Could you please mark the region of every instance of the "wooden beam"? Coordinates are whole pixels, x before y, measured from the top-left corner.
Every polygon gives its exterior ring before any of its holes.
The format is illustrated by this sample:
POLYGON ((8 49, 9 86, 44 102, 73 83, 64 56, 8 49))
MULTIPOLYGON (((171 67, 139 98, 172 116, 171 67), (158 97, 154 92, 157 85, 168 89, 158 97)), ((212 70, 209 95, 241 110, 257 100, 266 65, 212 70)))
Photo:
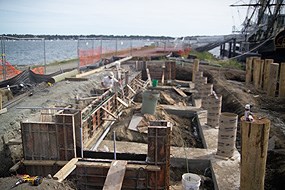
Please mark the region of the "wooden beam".
POLYGON ((264 184, 266 165, 267 154, 268 144, 270 125, 270 121, 266 118, 260 119, 256 118, 253 122, 246 121, 243 116, 241 119, 241 129, 242 149, 241 158, 240 189, 260 190, 264 188, 264 184))
POLYGON ((264 79, 263 81, 264 77, 264 60, 261 60, 260 65, 260 72, 259 76, 260 74, 259 81, 259 89, 262 89, 263 87, 264 79))
POLYGON ((193 64, 192 77, 192 82, 195 82, 195 72, 196 74, 199 70, 199 63, 200 63, 199 59, 195 59, 193 64))
POLYGON ((279 86, 279 96, 280 98, 284 98, 285 96, 285 63, 281 63, 280 69, 280 73, 279 86))
POLYGON ((116 98, 117 100, 118 101, 124 106, 127 108, 128 106, 128 104, 118 97, 116 98))
POLYGON ((13 166, 9 169, 9 172, 13 172, 11 173, 16 172, 17 172, 17 171, 19 168, 23 163, 23 160, 25 159, 22 159, 13 166))
POLYGON ((104 111, 113 117, 113 118, 118 119, 118 117, 116 116, 108 110, 106 108, 102 107, 101 107, 104 111))
POLYGON ((127 88, 129 88, 132 93, 135 94, 136 94, 136 92, 133 88, 132 90, 132 87, 127 84, 127 86, 126 84, 127 88))
POLYGON ((0 115, 7 112, 7 108, 5 108, 3 109, 0 110, 0 115))
POLYGON ((21 145, 22 144, 22 140, 20 139, 10 139, 7 144, 8 146, 13 145, 21 145))
POLYGON ((150 73, 148 68, 146 68, 147 75, 149 83, 150 82, 151 84, 151 78, 150 73))
POLYGON ((126 169, 127 161, 115 160, 113 162, 112 160, 111 166, 108 172, 104 185, 103 190, 121 190, 122 185, 126 169))
POLYGON ((172 88, 177 92, 177 93, 183 97, 187 97, 187 96, 182 90, 175 87, 172 88))
POLYGON ((29 166, 51 166, 55 165, 62 166, 66 165, 68 162, 69 161, 64 161, 48 160, 24 160, 23 163, 24 165, 29 166))
POLYGON ((62 182, 76 167, 76 163, 78 162, 78 158, 74 158, 72 159, 62 168, 53 176, 53 179, 57 180, 58 182, 62 182))

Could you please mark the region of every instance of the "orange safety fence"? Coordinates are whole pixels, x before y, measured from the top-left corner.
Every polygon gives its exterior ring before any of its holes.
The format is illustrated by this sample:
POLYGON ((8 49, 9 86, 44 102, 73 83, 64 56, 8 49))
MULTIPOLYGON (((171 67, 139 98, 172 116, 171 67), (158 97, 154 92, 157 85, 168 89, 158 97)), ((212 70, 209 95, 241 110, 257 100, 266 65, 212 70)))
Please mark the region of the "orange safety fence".
POLYGON ((179 50, 178 53, 181 57, 187 57, 189 54, 191 50, 191 48, 184 48, 186 49, 179 50))
MULTIPOLYGON (((21 73, 23 71, 21 71, 17 69, 8 62, 6 62, 6 80, 15 76, 21 73)), ((42 67, 37 67, 31 70, 35 73, 38 74, 44 74, 44 67, 40 66, 42 67)), ((0 61, 0 81, 4 80, 4 78, 3 74, 4 70, 1 59, 0 61)))
MULTIPOLYGON (((13 77, 17 75, 23 71, 18 70, 8 62, 6 62, 6 79, 8 79, 13 77)), ((4 69, 2 63, 2 61, 0 61, 0 80, 4 80, 3 75, 4 69)))
POLYGON ((93 64, 100 60, 100 49, 92 49, 90 50, 79 50, 79 58, 80 66, 84 66, 88 65, 93 64))
POLYGON ((44 72, 44 67, 42 66, 34 68, 33 67, 32 71, 37 74, 42 74, 43 76, 44 72))

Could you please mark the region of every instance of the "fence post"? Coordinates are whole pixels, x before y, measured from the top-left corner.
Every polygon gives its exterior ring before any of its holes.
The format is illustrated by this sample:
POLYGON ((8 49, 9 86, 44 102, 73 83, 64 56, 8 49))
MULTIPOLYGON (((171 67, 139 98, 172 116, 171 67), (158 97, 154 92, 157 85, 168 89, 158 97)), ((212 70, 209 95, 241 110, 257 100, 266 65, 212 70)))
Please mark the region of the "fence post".
POLYGON ((270 79, 268 84, 267 95, 270 96, 274 97, 276 92, 276 87, 278 78, 279 64, 277 63, 271 63, 270 66, 270 79))

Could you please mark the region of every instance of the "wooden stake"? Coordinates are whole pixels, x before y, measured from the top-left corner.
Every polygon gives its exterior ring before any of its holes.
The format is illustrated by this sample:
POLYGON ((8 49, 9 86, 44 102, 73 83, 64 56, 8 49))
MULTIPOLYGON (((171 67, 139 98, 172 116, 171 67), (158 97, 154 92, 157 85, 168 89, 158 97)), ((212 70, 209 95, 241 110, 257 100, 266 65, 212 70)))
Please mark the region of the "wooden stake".
POLYGON ((260 70, 261 62, 260 58, 254 58, 253 61, 253 83, 255 88, 257 89, 259 86, 260 70))
POLYGON ((280 98, 284 98, 285 96, 285 63, 281 63, 280 69, 280 73, 279 86, 279 96, 280 98))
POLYGON ((263 82, 264 80, 263 86, 263 90, 267 91, 270 78, 271 78, 270 75, 270 64, 274 62, 274 60, 272 59, 265 59, 264 68, 264 77, 263 82))
POLYGON ((253 57, 247 57, 246 60, 246 85, 249 85, 252 81, 252 71, 253 61, 253 57))
POLYGON ((192 77, 192 82, 195 82, 195 73, 199 71, 199 59, 195 59, 193 64, 192 77))
POLYGON ((128 107, 128 104, 118 97, 116 98, 118 102, 119 101, 123 106, 128 107))
POLYGON ((242 147, 241 159, 241 163, 240 190, 248 190, 246 189, 254 190, 264 190, 264 181, 265 175, 266 163, 268 144, 270 125, 270 120, 264 118, 260 120, 257 119, 252 122, 245 121, 245 117, 241 117, 241 122, 242 147))
POLYGON ((127 88, 129 88, 132 93, 135 94, 136 94, 136 91, 131 88, 132 87, 127 84, 127 86, 126 84, 127 88))
POLYGON ((270 64, 270 79, 268 84, 267 95, 273 97, 275 96, 276 90, 277 81, 278 77, 279 65, 278 63, 274 63, 270 64))

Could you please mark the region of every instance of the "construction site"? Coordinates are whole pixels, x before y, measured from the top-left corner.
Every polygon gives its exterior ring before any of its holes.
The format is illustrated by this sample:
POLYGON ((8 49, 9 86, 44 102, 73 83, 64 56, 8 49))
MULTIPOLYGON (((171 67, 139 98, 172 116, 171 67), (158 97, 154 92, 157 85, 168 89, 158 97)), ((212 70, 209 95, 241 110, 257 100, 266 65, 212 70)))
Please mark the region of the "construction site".
POLYGON ((71 67, 65 70, 48 75, 43 75, 30 71, 24 71, 13 77, 0 83, 2 88, 0 99, 1 142, 0 165, 0 189, 83 189, 108 189, 112 190, 129 189, 218 190, 249 189, 283 189, 285 174, 285 123, 285 63, 276 63, 271 59, 262 60, 258 57, 248 57, 243 70, 228 69, 207 64, 198 59, 169 58, 170 50, 144 48, 133 52, 131 56, 124 56, 124 52, 114 60, 103 63, 83 71, 71 67), (41 176, 41 182, 36 187, 27 182, 14 187, 21 175, 41 176), (102 78, 110 72, 114 73, 117 80, 112 89, 104 90, 101 84, 102 78), (27 80, 37 80, 36 84, 19 89, 17 96, 7 88, 27 80), (244 107, 250 103, 249 112, 244 107))

